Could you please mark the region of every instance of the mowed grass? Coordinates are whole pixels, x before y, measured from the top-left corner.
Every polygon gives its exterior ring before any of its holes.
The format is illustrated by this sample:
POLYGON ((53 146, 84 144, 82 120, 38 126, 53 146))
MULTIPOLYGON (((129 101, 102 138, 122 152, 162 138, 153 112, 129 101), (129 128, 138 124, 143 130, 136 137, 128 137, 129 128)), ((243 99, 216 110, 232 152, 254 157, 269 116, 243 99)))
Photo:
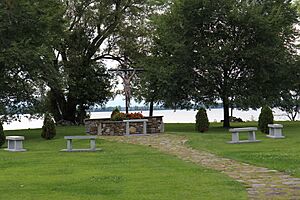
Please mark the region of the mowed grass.
MULTIPOLYGON (((110 142, 103 140, 97 140, 97 147, 104 149, 100 152, 78 152, 70 153, 58 151, 66 147, 66 143, 62 136, 67 135, 84 135, 84 127, 59 127, 57 130, 57 137, 53 140, 47 141, 40 138, 40 130, 5 131, 6 135, 25 135, 24 147, 29 151, 22 153, 16 153, 0 150, 0 199, 11 200, 43 200, 47 199, 64 200, 142 200, 179 200, 186 199, 190 200, 203 199, 226 199, 230 200, 235 199, 247 199, 246 189, 239 183, 218 172, 200 167, 194 164, 185 162, 173 156, 163 154, 149 147, 110 142)), ((74 148, 88 148, 88 140, 74 141, 74 148)))
MULTIPOLYGON (((202 133, 195 132, 194 124, 166 124, 166 131, 171 133, 188 136, 189 140, 188 145, 192 146, 193 148, 213 152, 221 156, 230 158, 255 165, 262 166, 283 171, 295 176, 300 177, 300 122, 277 122, 284 125, 283 133, 287 137, 284 139, 271 139, 266 137, 266 135, 258 131, 256 135, 258 139, 263 141, 259 143, 235 144, 227 144, 226 142, 231 140, 231 135, 228 130, 221 127, 222 123, 212 123, 208 132, 202 133)), ((257 126, 257 122, 248 122, 246 123, 232 123, 232 126, 237 127, 242 127, 257 126)), ((247 139, 247 133, 239 133, 242 139, 247 139)))

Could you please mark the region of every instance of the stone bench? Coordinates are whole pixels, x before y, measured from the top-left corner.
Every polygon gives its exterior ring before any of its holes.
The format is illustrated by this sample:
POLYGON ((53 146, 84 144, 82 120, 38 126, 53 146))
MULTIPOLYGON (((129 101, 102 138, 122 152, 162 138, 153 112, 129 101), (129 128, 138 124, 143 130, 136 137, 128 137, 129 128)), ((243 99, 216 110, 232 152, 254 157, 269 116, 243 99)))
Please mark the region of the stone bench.
POLYGON ((130 135, 129 124, 130 122, 134 123, 138 122, 142 122, 143 124, 143 134, 147 134, 147 125, 148 119, 133 119, 129 120, 123 120, 123 122, 126 122, 126 135, 130 135))
POLYGON ((255 130, 256 132, 257 130, 257 128, 255 127, 247 127, 243 128, 237 128, 229 129, 229 133, 230 131, 232 135, 232 141, 230 141, 227 143, 234 144, 241 143, 245 143, 260 142, 260 140, 256 140, 255 130), (242 132, 248 132, 248 140, 239 140, 239 133, 242 132))
POLYGON ((64 149, 60 151, 69 152, 91 152, 100 150, 102 149, 96 149, 96 140, 97 136, 66 136, 63 138, 67 140, 67 149, 64 149), (88 149, 73 149, 72 142, 73 139, 82 140, 88 140, 89 138, 90 142, 90 148, 88 149))
POLYGON ((6 136, 6 139, 8 144, 6 149, 4 150, 15 152, 23 152, 27 150, 25 149, 23 149, 23 145, 24 137, 22 136, 6 136))
POLYGON ((285 138, 286 137, 282 135, 282 133, 283 125, 279 124, 268 124, 269 130, 269 135, 267 135, 267 137, 277 139, 285 138))

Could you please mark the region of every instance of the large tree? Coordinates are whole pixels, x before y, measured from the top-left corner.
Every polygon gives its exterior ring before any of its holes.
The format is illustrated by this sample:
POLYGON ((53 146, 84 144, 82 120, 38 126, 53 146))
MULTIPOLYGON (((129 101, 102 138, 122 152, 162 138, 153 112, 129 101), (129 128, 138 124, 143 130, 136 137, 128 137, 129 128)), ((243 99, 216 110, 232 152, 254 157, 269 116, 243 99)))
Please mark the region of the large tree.
POLYGON ((52 67, 53 46, 52 46, 63 29, 63 21, 61 21, 63 14, 63 10, 59 3, 55 0, 40 1, 28 0, 4 0, 0 2, 0 80, 0 114, 4 119, 15 114, 30 113, 34 107, 38 104, 41 96, 39 89, 43 84, 41 77, 45 74, 52 74, 48 72, 52 67))
MULTIPOLYGON (((169 73, 168 69, 161 67, 162 66, 169 65, 169 62, 165 59, 161 59, 156 57, 156 52, 161 50, 161 45, 155 45, 157 41, 156 39, 157 33, 156 35, 157 22, 158 18, 166 12, 170 7, 173 1, 165 0, 160 1, 154 1, 153 5, 148 12, 147 21, 143 25, 143 33, 142 37, 144 42, 143 44, 141 53, 135 54, 132 59, 136 65, 144 69, 145 71, 139 75, 133 86, 133 93, 135 100, 139 102, 143 102, 147 105, 149 105, 149 116, 153 116, 153 112, 154 104, 159 104, 164 103, 166 106, 175 108, 174 104, 174 100, 178 102, 182 98, 180 94, 176 91, 173 93, 169 89, 169 84, 176 84, 181 85, 180 81, 185 81, 182 79, 175 79, 179 81, 176 83, 174 82, 176 74, 179 75, 181 73, 177 71, 173 71, 175 74, 169 73), (163 97, 167 91, 169 98, 172 94, 172 101, 168 101, 163 97), (162 78, 162 74, 166 75, 162 78)), ((177 104, 181 106, 183 102, 177 104)))
MULTIPOLYGON (((280 93, 280 98, 278 98, 274 105, 284 112, 286 112, 287 116, 291 121, 295 121, 298 114, 299 114, 300 110, 300 80, 299 82, 300 75, 299 70, 300 62, 299 52, 293 59, 293 64, 291 68, 287 70, 287 73, 285 73, 285 77, 283 77, 284 80, 288 80, 286 86, 280 93)), ((292 2, 294 2, 294 5, 297 9, 299 15, 300 12, 300 0, 296 0, 292 2)), ((297 41, 298 45, 299 41, 297 41)))
POLYGON ((85 115, 85 110, 91 105, 105 103, 111 96, 111 85, 109 79, 110 77, 105 68, 105 60, 114 60, 118 64, 120 68, 128 68, 134 66, 133 57, 139 55, 143 42, 141 35, 143 32, 143 24, 147 15, 147 11, 152 7, 152 1, 140 0, 115 0, 111 1, 99 0, 95 1, 89 0, 71 0, 67 1, 62 1, 66 7, 65 19, 69 22, 69 26, 61 38, 61 43, 56 49, 57 53, 56 62, 56 72, 61 75, 54 81, 49 80, 48 86, 52 89, 49 93, 49 106, 54 114, 56 120, 67 120, 73 122, 82 122, 85 115))
POLYGON ((161 65, 160 61, 150 56, 144 56, 140 58, 139 59, 139 66, 141 66, 145 71, 139 75, 138 79, 135 82, 133 89, 134 96, 136 101, 139 102, 144 102, 146 105, 149 104, 149 116, 153 116, 154 104, 156 103, 160 103, 162 98, 161 95, 160 91, 164 83, 160 78, 158 74, 160 74, 159 70, 162 68, 157 67, 161 65))
POLYGON ((299 68, 300 64, 299 55, 295 55, 293 58, 294 62, 290 62, 293 63, 288 67, 286 67, 286 71, 281 78, 285 81, 285 86, 279 94, 280 94, 280 98, 279 98, 275 101, 273 105, 283 111, 286 112, 287 116, 290 120, 295 121, 298 114, 299 114, 300 110, 300 85, 299 76, 300 78, 299 68))
POLYGON ((243 108, 256 107, 268 102, 272 102, 278 95, 284 84, 281 80, 282 75, 288 68, 292 56, 295 52, 295 44, 296 31, 294 26, 297 22, 297 13, 290 1, 283 0, 277 1, 266 0, 262 1, 249 1, 227 0, 214 1, 200 0, 180 0, 174 2, 170 10, 158 20, 156 46, 161 47, 155 52, 157 59, 165 59, 169 65, 161 66, 168 69, 166 78, 170 73, 174 75, 173 87, 170 81, 168 90, 164 91, 166 101, 173 101, 175 105, 182 102, 185 108, 191 102, 195 104, 222 100, 224 110, 224 127, 229 127, 229 109, 232 104, 236 104, 243 108), (173 98, 172 93, 177 93, 180 99, 173 98))

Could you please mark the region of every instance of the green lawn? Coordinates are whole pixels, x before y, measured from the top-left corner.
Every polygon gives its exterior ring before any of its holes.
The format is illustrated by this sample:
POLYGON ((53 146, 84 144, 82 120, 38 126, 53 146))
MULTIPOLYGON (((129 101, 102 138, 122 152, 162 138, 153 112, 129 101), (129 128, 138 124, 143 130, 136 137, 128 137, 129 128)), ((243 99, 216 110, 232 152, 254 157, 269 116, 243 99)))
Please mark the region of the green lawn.
MULTIPOLYGON (((231 134, 225 129, 221 128, 221 123, 212 123, 208 132, 204 133, 198 133, 194 131, 194 124, 166 124, 166 131, 171 133, 183 135, 187 136, 190 140, 188 144, 194 148, 213 152, 219 155, 241 161, 286 172, 295 176, 300 177, 300 122, 278 122, 284 125, 283 132, 287 139, 274 139, 266 138, 264 134, 260 132, 256 133, 258 139, 263 141, 260 143, 236 144, 227 144, 226 141, 231 141, 231 134)), ((232 126, 237 127, 257 126, 257 122, 249 122, 245 123, 233 123, 232 126)), ((241 133, 240 136, 246 137, 247 133, 241 133)))
MULTIPOLYGON (((66 146, 63 135, 80 135, 84 134, 84 127, 59 127, 56 139, 49 141, 44 140, 40 138, 40 130, 6 131, 6 135, 25 135, 25 140, 24 147, 29 151, 22 153, 13 153, 0 150, 0 168, 1 172, 0 181, 0 199, 11 200, 36 200, 52 199, 59 200, 141 200, 145 199, 154 200, 179 200, 186 199, 190 200, 199 199, 226 199, 230 200, 237 199, 247 199, 246 190, 240 183, 233 181, 224 175, 209 169, 202 168, 196 165, 182 161, 172 156, 166 155, 148 147, 138 146, 118 143, 114 143, 102 140, 97 140, 97 146, 103 148, 102 152, 71 153, 58 151, 66 146)), ((74 147, 88 147, 88 141, 83 141, 75 142, 74 147)), ((199 135, 194 134, 195 144, 199 141, 196 136, 200 139, 199 135)))

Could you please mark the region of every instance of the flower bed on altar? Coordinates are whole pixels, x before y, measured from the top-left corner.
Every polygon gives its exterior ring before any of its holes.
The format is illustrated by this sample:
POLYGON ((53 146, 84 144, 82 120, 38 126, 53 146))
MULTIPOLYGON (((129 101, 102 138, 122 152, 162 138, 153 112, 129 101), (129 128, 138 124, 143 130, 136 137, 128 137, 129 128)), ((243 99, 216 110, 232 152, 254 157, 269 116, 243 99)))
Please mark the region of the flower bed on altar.
POLYGON ((142 119, 145 117, 140 113, 131 113, 127 114, 120 112, 116 113, 113 113, 111 117, 111 121, 119 121, 133 119, 142 119))

